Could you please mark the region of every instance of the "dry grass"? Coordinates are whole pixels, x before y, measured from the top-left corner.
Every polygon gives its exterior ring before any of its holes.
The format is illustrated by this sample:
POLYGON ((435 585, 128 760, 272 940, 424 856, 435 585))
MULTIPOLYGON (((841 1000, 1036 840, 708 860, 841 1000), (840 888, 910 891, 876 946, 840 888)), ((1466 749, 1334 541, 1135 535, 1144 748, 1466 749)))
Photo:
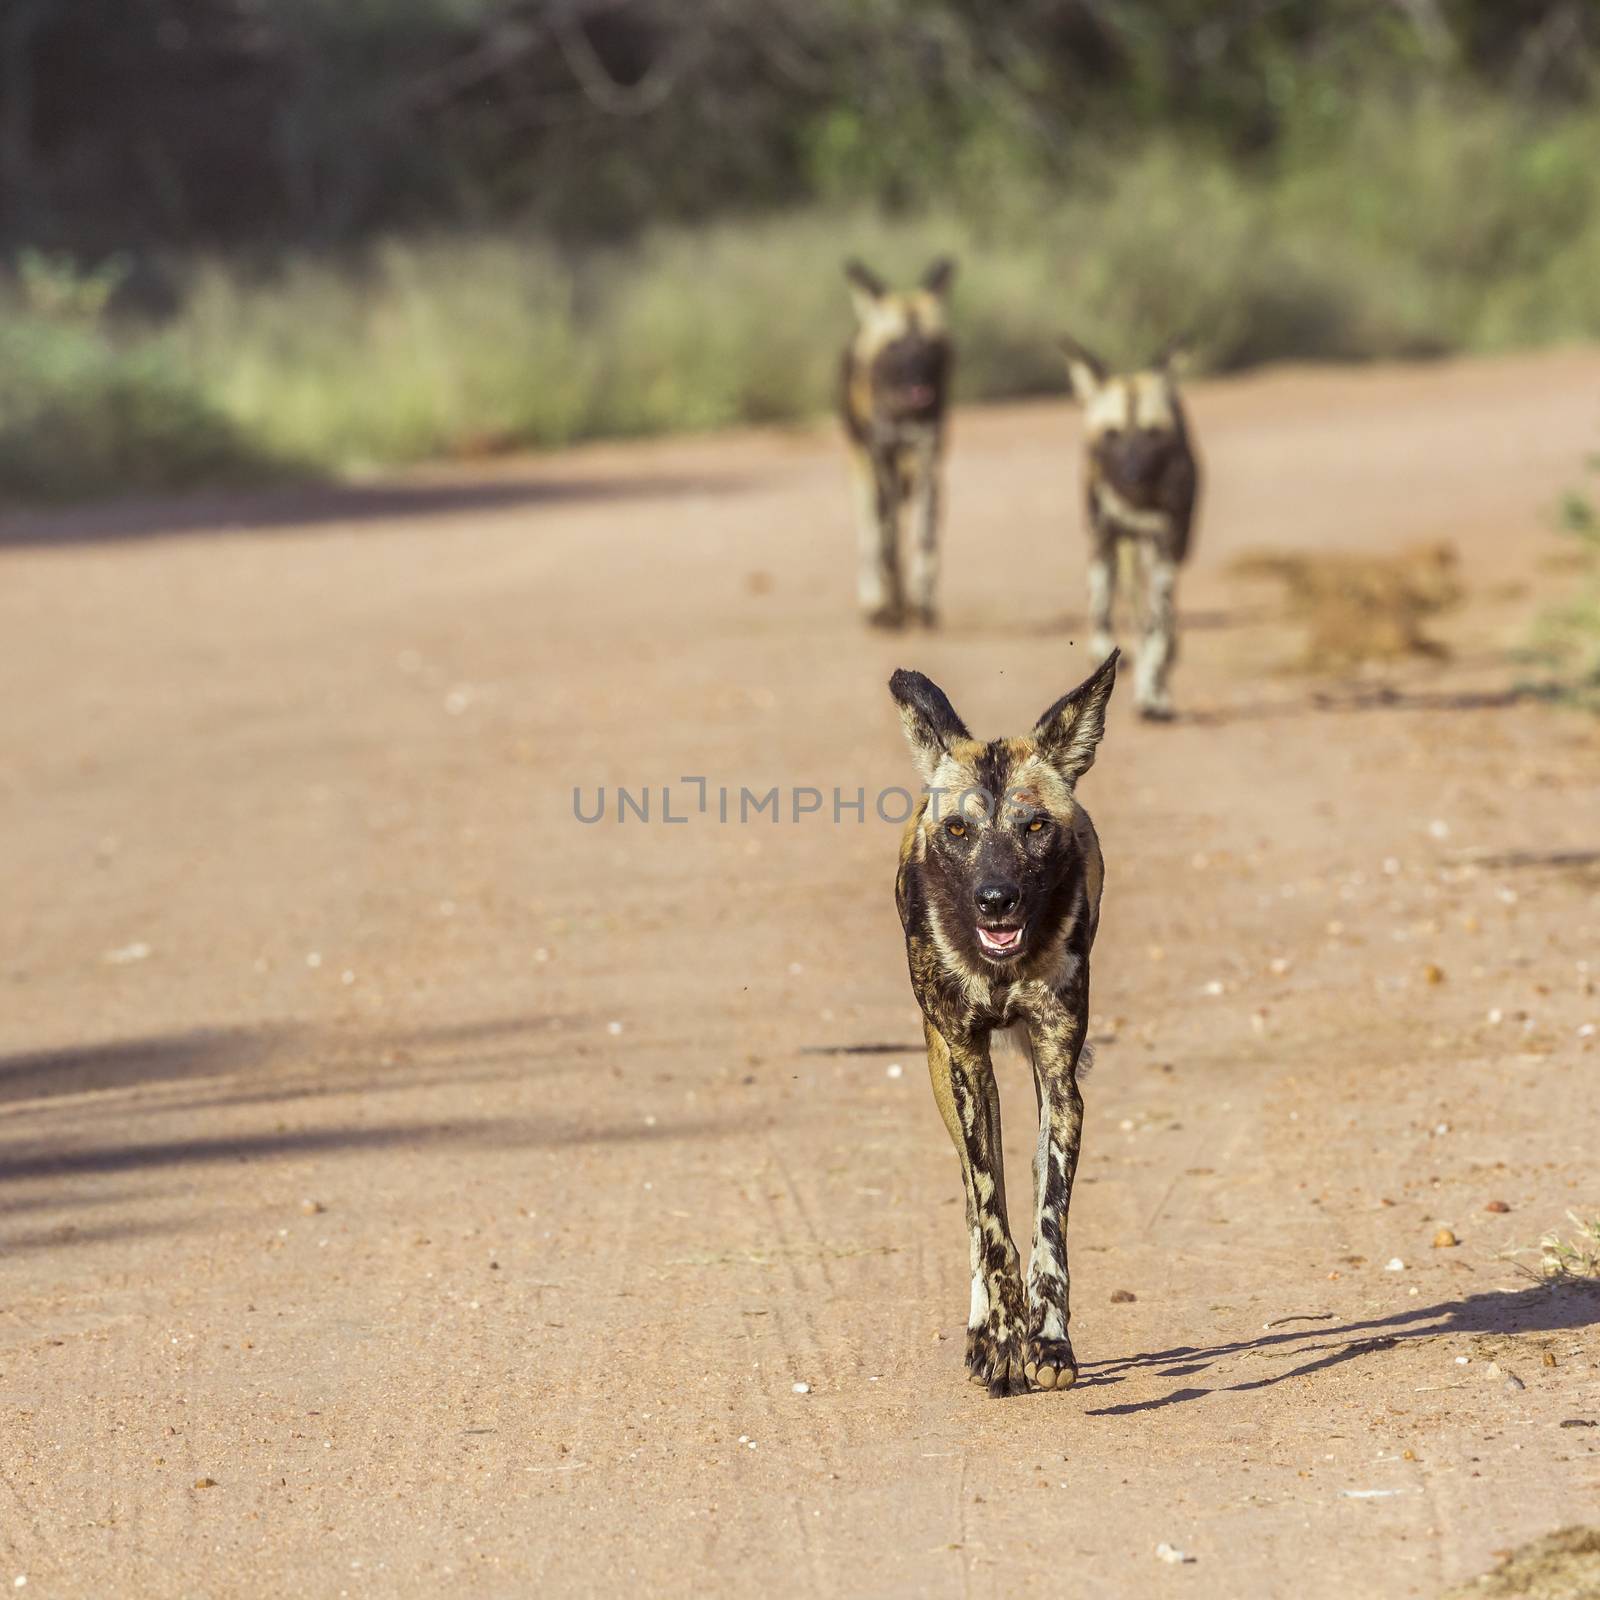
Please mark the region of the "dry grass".
POLYGON ((1540 1267, 1537 1275, 1546 1282, 1600 1284, 1600 1216, 1587 1218, 1569 1211, 1569 1219, 1576 1231, 1571 1238, 1564 1238, 1557 1230, 1544 1234, 1539 1241, 1540 1267))
POLYGON ((1444 1600, 1468 1600, 1469 1596, 1489 1600, 1594 1600, 1600 1593, 1600 1529, 1573 1526, 1532 1541, 1511 1552, 1496 1569, 1450 1591, 1444 1600))

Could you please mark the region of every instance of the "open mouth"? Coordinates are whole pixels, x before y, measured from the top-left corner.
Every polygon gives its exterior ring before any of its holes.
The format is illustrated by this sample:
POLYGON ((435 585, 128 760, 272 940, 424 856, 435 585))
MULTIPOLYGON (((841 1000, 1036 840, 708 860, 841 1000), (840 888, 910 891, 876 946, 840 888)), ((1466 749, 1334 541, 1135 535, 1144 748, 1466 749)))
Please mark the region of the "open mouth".
POLYGON ((999 960, 1009 959, 1020 953, 1023 945, 1024 927, 1008 928, 987 928, 980 926, 976 929, 979 945, 986 955, 999 960))

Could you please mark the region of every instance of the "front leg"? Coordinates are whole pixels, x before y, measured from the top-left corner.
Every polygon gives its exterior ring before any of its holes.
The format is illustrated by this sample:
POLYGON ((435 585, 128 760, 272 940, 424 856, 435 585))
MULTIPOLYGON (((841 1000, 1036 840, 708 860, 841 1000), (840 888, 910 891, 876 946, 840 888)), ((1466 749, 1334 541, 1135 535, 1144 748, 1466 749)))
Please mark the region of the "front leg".
POLYGON ((1091 489, 1089 497, 1090 556, 1087 568, 1091 637, 1090 648, 1092 659, 1103 661, 1115 647, 1114 611, 1117 580, 1118 547, 1115 533, 1109 526, 1099 506, 1095 492, 1091 489))
POLYGON ((899 508, 898 487, 891 461, 886 464, 880 453, 862 445, 853 451, 852 467, 857 505, 858 543, 858 601, 867 620, 877 627, 899 628, 904 620, 904 601, 899 564, 898 537, 899 508))
POLYGON ((911 576, 912 603, 922 624, 931 627, 937 622, 936 598, 939 558, 940 474, 940 443, 936 435, 918 446, 914 466, 914 486, 911 512, 913 533, 911 576))
POLYGON ((971 1377, 997 1395, 1024 1390, 1022 1346, 1025 1306, 1018 1254, 1010 1234, 1006 1210, 998 1094, 985 1036, 951 1028, 949 1037, 925 1020, 930 1075, 936 1101, 961 1163, 970 1249, 971 1291, 965 1358, 971 1377))
POLYGON ((1080 1149, 1084 1105, 1075 1077, 1087 1030, 1087 971, 1082 972, 1082 982, 1060 1007, 1029 1026, 1040 1119, 1034 1172, 1035 1220, 1027 1286, 1027 1318, 1023 1357, 1028 1382, 1042 1389, 1064 1389, 1076 1382, 1077 1364, 1068 1332, 1070 1280, 1066 1236, 1070 1201, 1080 1149))

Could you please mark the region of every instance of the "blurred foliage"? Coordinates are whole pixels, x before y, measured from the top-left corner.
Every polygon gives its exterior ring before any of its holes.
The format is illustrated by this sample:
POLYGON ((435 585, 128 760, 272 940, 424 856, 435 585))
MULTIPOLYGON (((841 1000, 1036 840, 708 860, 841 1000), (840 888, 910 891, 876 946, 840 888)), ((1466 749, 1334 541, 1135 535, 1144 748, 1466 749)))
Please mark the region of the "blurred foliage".
MULTIPOLYGON (((1574 679, 1565 687, 1564 697, 1600 713, 1600 512, 1592 492, 1574 489, 1565 493, 1556 509, 1555 524, 1559 533, 1572 542, 1572 563, 1577 572, 1573 593, 1560 605, 1550 609, 1539 619, 1538 642, 1552 658, 1577 671, 1574 679)), ((1587 462, 1591 474, 1600 474, 1600 456, 1587 462)))
POLYGON ((1154 136, 1118 159, 1101 157, 1065 192, 1039 181, 994 183, 982 206, 930 206, 899 215, 868 204, 824 203, 763 217, 653 226, 623 242, 574 244, 528 229, 383 239, 342 254, 196 258, 175 271, 174 307, 159 317, 98 311, 110 275, 41 264, 0 302, 0 491, 92 494, 126 471, 130 485, 156 486, 275 470, 284 462, 331 470, 619 435, 810 418, 827 406, 851 313, 838 265, 847 248, 903 282, 945 250, 961 261, 954 292, 958 392, 966 399, 1062 390, 1054 332, 1072 329, 1116 362, 1144 360, 1175 331, 1186 331, 1200 369, 1230 370, 1273 358, 1366 359, 1600 335, 1600 177, 1580 157, 1600 144, 1600 115, 1575 112, 1527 140, 1521 110, 1491 103, 1462 112, 1424 98, 1405 111, 1381 102, 1354 120, 1342 146, 1251 173, 1187 142, 1154 136), (1524 179, 1530 151, 1559 178, 1560 205, 1524 179))
POLYGON ((175 490, 218 481, 260 480, 284 469, 201 392, 194 379, 159 341, 145 341, 130 349, 118 349, 97 330, 56 321, 0 319, 0 504, 143 491, 175 490))
MULTIPOLYGON (((1118 155, 1154 129, 1248 160, 1341 137, 1352 110, 1374 98, 1442 86, 1469 100, 1492 90, 1530 106, 1574 105, 1592 96, 1600 44, 1600 8, 1590 0, 1006 0, 353 0, 4 0, 0 22, 0 238, 100 254, 121 246, 333 243, 423 226, 529 223, 566 235, 611 235, 652 223, 821 200, 912 206, 982 199, 997 176, 1071 182, 1090 156, 1118 155)), ((1541 177, 1553 194, 1563 174, 1541 177)))
POLYGON ((810 417, 826 404, 848 315, 839 257, 857 252, 904 277, 944 249, 958 253, 959 388, 967 398, 1060 390, 1051 330, 1070 327, 1116 359, 1139 359, 1181 329, 1212 370, 1283 357, 1357 359, 1600 335, 1600 114, 1595 107, 1600 7, 1589 0, 950 0, 133 0, 0 0, 0 494, 79 494, 462 454, 616 434, 810 417))

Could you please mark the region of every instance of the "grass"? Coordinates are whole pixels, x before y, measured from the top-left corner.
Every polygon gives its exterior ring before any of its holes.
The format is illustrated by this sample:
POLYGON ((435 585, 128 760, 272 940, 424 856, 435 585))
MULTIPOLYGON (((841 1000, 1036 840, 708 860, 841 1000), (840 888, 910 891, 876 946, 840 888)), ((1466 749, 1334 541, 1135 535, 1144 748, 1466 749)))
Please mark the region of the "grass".
MULTIPOLYGON (((1588 1287, 1600 1287, 1600 1216, 1586 1218, 1575 1212, 1568 1212, 1568 1218, 1574 1230, 1572 1237, 1563 1237, 1559 1230, 1552 1230, 1542 1235, 1536 1248, 1540 1259, 1537 1270, 1519 1265, 1520 1270, 1541 1282, 1553 1285, 1578 1285, 1588 1287)), ((1532 1249, 1523 1248, 1508 1252, 1511 1257, 1533 1253, 1532 1249)))
POLYGON ((564 249, 544 238, 495 237, 394 240, 345 261, 289 259, 266 271, 213 261, 181 265, 179 310, 159 323, 120 316, 103 274, 32 259, 0 298, 0 498, 20 499, 174 487, 290 471, 327 472, 611 436, 809 419, 827 406, 849 315, 838 264, 852 252, 903 278, 945 250, 961 259, 952 313, 959 340, 958 389, 968 400, 1062 389, 1052 333, 1068 327, 1118 361, 1140 358, 1176 331, 1188 332, 1201 369, 1226 370, 1277 358, 1362 360, 1600 336, 1600 165, 1592 161, 1600 117, 1585 113, 1533 124, 1507 105, 1377 107, 1338 134, 1290 140, 1268 165, 1245 171, 1169 141, 1082 164, 1083 177, 1069 194, 995 180, 961 206, 906 217, 835 207, 648 233, 625 248, 564 249))
POLYGON ((1600 1282, 1600 1217, 1585 1218, 1569 1211, 1568 1216, 1576 1231, 1572 1238, 1564 1240, 1558 1232, 1551 1231, 1542 1236, 1539 1242, 1541 1276, 1548 1281, 1566 1282, 1579 1281, 1587 1283, 1600 1282))
MULTIPOLYGON (((1574 588, 1561 604, 1547 608, 1535 621, 1535 654, 1563 668, 1570 675, 1563 681, 1559 698, 1592 711, 1600 711, 1600 510, 1587 493, 1575 489, 1565 492, 1553 516, 1557 532, 1571 542, 1570 565, 1574 573, 1574 588)), ((1600 456, 1587 463, 1591 472, 1600 473, 1600 456)))

